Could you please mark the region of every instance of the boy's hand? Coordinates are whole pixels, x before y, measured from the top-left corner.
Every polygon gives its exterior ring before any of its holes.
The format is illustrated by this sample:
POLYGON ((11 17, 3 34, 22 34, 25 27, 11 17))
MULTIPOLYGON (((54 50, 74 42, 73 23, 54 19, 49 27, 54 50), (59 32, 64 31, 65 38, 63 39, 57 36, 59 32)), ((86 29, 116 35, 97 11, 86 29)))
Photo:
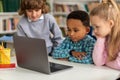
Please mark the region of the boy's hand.
POLYGON ((72 55, 78 59, 80 59, 80 60, 87 55, 86 54, 85 52, 80 52, 72 51, 72 55))

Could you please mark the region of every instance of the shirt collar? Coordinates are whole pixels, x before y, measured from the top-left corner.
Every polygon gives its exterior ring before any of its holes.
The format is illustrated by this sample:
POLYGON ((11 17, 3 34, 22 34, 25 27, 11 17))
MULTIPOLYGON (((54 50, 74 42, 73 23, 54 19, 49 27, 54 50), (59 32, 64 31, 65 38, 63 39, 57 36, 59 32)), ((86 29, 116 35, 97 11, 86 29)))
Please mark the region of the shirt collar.
MULTIPOLYGON (((44 19, 44 17, 45 16, 41 15, 38 20, 44 19)), ((32 22, 32 20, 28 18, 28 21, 31 22, 32 22)))

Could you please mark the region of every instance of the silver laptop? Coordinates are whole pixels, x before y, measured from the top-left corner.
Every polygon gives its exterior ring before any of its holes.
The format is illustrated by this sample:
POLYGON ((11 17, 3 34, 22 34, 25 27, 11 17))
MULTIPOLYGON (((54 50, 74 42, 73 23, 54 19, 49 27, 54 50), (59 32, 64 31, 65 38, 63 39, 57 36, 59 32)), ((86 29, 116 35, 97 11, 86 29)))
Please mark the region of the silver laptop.
POLYGON ((59 71, 69 69, 73 67, 71 66, 65 65, 54 63, 48 61, 48 56, 46 46, 45 40, 43 39, 38 39, 25 37, 19 36, 15 36, 13 37, 14 43, 14 45, 16 53, 17 62, 18 66, 24 68, 40 72, 48 74, 59 71))

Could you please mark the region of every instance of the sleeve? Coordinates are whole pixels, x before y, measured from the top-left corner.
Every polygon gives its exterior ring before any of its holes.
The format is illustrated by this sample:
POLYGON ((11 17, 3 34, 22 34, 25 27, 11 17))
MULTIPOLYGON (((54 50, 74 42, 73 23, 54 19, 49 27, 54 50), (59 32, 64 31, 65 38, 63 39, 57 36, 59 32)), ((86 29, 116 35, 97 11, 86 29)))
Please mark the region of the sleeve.
POLYGON ((17 25, 17 31, 16 35, 21 36, 27 36, 27 35, 24 30, 26 29, 23 29, 23 26, 28 26, 28 22, 27 24, 26 19, 24 15, 23 17, 21 17, 17 25))
POLYGON ((104 65, 106 60, 104 52, 105 48, 105 38, 97 38, 97 40, 94 47, 93 54, 93 60, 95 65, 99 66, 104 65))
POLYGON ((92 39, 88 41, 85 47, 85 51, 87 55, 84 57, 83 57, 82 61, 83 59, 83 63, 90 64, 88 63, 93 63, 92 54, 95 42, 95 41, 96 40, 92 39))
POLYGON ((66 38, 60 45, 54 48, 52 56, 54 57, 52 58, 67 58, 71 55, 69 54, 70 50, 69 47, 71 46, 66 38))
POLYGON ((62 42, 63 40, 62 32, 61 32, 60 28, 57 23, 54 17, 52 15, 50 18, 50 30, 53 36, 52 39, 54 47, 55 46, 56 46, 62 42))
POLYGON ((17 33, 15 33, 19 36, 25 36, 25 33, 19 24, 17 26, 17 33))
POLYGON ((117 58, 113 61, 106 63, 106 66, 119 70, 120 70, 120 53, 119 51, 117 58))
POLYGON ((86 56, 81 59, 78 59, 72 56, 69 58, 70 61, 80 63, 88 64, 92 64, 93 63, 92 54, 95 42, 96 41, 92 38, 93 39, 87 39, 83 45, 84 45, 83 50, 83 52, 86 52, 86 56))

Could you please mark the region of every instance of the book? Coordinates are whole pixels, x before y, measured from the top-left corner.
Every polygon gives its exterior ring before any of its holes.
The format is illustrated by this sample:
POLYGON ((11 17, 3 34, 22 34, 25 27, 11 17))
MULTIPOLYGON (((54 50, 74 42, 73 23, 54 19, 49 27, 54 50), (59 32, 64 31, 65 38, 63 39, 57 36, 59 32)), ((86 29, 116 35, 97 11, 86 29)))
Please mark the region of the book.
POLYGON ((55 3, 54 6, 54 11, 57 12, 64 12, 68 13, 72 11, 81 9, 79 5, 80 4, 75 3, 77 4, 67 4, 55 3))
POLYGON ((0 20, 0 26, 1 24, 0 28, 0 32, 3 31, 3 22, 4 21, 0 20))
POLYGON ((17 24, 19 20, 19 18, 14 17, 12 18, 2 19, 2 21, 0 21, 1 27, 0 26, 0 31, 9 31, 16 30, 17 24))

